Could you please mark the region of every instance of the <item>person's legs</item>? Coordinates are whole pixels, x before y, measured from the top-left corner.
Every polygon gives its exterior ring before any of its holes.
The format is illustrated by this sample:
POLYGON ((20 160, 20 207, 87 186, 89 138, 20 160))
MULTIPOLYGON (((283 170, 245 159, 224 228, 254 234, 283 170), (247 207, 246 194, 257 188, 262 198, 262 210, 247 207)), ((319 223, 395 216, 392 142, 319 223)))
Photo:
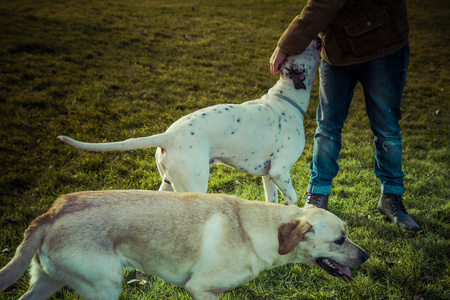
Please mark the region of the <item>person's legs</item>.
POLYGON ((422 231, 418 224, 409 216, 403 203, 404 184, 403 182, 404 174, 402 170, 402 143, 399 122, 401 118, 401 112, 400 108, 404 85, 405 87, 409 55, 409 48, 408 45, 394 53, 366 63, 355 65, 350 68, 361 83, 364 90, 367 112, 374 135, 375 149, 375 159, 374 170, 381 183, 381 195, 378 205, 378 210, 399 226, 404 227, 417 233, 422 231))
POLYGON ((404 194, 404 186, 403 182, 404 174, 402 170, 402 143, 399 122, 401 118, 401 110, 400 108, 403 90, 406 80, 409 52, 407 45, 404 48, 394 53, 372 61, 354 66, 352 69, 358 76, 364 90, 367 112, 370 122, 371 129, 374 135, 375 149, 375 162, 374 167, 375 175, 380 179, 382 192, 400 195, 404 194))
POLYGON ((342 145, 341 140, 342 129, 347 116, 357 82, 357 79, 344 67, 331 66, 327 62, 322 61, 319 71, 320 77, 320 86, 319 90, 320 102, 317 111, 317 122, 318 126, 315 133, 313 158, 310 165, 310 169, 311 175, 307 192, 320 195, 330 195, 332 181, 339 171, 339 166, 337 162, 342 145))

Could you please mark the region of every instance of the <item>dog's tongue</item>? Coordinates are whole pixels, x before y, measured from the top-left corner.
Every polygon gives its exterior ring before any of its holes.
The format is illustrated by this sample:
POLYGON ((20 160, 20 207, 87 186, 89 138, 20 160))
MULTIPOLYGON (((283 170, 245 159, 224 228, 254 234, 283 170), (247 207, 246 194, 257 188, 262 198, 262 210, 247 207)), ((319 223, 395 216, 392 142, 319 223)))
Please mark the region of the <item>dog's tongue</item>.
POLYGON ((340 272, 344 274, 347 278, 350 278, 351 276, 351 272, 349 268, 345 266, 340 265, 336 263, 335 264, 335 265, 340 272))

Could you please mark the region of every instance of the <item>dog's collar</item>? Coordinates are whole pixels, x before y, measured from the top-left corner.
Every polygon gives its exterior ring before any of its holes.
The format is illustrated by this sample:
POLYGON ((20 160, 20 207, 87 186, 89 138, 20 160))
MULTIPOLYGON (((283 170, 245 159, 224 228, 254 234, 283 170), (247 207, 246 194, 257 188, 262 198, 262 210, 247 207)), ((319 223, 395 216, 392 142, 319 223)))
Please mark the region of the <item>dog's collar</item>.
POLYGON ((306 112, 295 102, 289 98, 283 95, 279 94, 274 94, 275 96, 281 100, 285 101, 289 103, 299 110, 301 114, 302 114, 304 119, 306 118, 306 112))

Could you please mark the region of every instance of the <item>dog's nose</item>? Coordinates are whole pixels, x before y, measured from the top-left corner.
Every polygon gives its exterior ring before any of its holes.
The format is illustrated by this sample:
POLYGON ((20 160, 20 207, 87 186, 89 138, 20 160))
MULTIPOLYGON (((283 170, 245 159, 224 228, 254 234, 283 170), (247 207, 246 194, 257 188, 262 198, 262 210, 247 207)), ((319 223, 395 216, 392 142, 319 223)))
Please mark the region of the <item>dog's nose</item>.
POLYGON ((363 251, 362 263, 364 263, 367 259, 368 261, 369 256, 370 256, 367 252, 363 251))

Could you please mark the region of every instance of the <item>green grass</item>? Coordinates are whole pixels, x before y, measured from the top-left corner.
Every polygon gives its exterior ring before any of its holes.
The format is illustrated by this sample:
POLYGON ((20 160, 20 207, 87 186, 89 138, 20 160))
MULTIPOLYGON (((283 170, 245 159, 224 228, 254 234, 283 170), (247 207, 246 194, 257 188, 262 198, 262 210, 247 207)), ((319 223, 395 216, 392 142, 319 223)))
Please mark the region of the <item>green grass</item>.
MULTIPOLYGON (((111 153, 89 153, 76 150, 58 141, 55 136, 63 134, 86 141, 111 141, 160 133, 181 116, 209 105, 228 102, 237 103, 259 98, 278 80, 269 73, 268 60, 280 35, 306 1, 245 0, 235 1, 148 0, 142 1, 111 0, 107 1, 16 0, 0 2, 0 266, 5 265, 11 258, 31 220, 46 211, 59 194, 83 190, 118 189, 157 189, 160 183, 154 158, 154 149, 111 153)), ((302 265, 289 265, 262 272, 259 277, 223 295, 226 299, 450 299, 450 254, 449 152, 449 7, 446 0, 421 1, 409 0, 411 59, 403 103, 402 131, 404 144, 405 202, 408 210, 427 233, 418 237, 400 230, 377 213, 376 205, 379 194, 379 184, 373 173, 374 140, 369 129, 361 88, 357 90, 344 131, 342 152, 340 158, 341 171, 335 181, 329 209, 348 223, 351 238, 371 254, 371 258, 361 267, 353 270, 353 279, 349 281, 334 278, 317 269, 302 265)), ((225 167, 213 166, 208 192, 222 192, 262 202, 264 198, 261 180, 225 167)), ((145 284, 126 284, 135 274, 126 271, 121 299, 188 299, 184 291, 149 275, 145 284)), ((304 194, 308 181, 318 96, 316 83, 305 123, 306 143, 304 153, 291 172, 295 189, 300 197, 304 194)), ((27 290, 28 274, 0 295, 0 299, 16 299, 27 290)), ((78 297, 67 287, 55 295, 52 299, 73 299, 78 297)))

